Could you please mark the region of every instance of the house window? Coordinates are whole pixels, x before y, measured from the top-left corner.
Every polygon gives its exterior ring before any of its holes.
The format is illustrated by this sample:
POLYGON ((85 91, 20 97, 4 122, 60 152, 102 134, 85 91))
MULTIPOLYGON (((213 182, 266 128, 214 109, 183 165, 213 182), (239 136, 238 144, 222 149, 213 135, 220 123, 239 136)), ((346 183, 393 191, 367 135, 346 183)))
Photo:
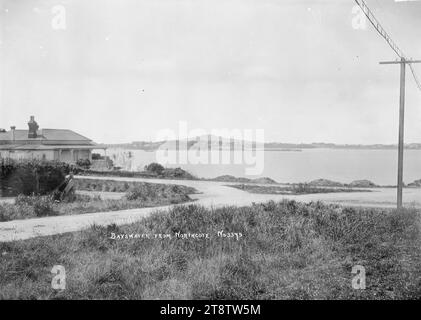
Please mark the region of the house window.
POLYGON ((42 154, 42 160, 46 160, 46 154, 42 154))

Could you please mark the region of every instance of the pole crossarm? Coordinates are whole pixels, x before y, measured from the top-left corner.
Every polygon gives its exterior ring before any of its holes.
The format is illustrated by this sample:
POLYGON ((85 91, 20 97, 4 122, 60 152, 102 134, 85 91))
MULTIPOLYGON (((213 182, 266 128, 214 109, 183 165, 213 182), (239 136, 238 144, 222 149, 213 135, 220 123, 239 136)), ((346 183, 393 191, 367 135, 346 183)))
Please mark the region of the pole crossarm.
POLYGON ((417 63, 421 63, 421 60, 404 60, 406 59, 402 60, 390 61, 384 61, 378 63, 380 64, 408 64, 417 63))

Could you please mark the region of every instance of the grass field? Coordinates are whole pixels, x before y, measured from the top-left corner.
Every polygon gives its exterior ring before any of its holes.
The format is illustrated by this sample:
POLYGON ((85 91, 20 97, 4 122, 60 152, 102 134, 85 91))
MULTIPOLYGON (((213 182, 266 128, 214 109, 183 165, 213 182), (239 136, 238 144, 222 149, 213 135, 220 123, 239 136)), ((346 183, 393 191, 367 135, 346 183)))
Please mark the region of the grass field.
POLYGON ((124 199, 114 200, 110 199, 104 200, 99 197, 101 196, 92 197, 84 195, 76 195, 65 201, 59 202, 54 201, 52 196, 17 196, 14 204, 6 203, 0 204, 0 221, 4 221, 33 218, 46 216, 67 215, 119 210, 157 206, 182 203, 191 200, 188 195, 197 192, 194 188, 184 186, 136 182, 124 182, 104 180, 79 179, 75 179, 75 185, 77 190, 97 191, 117 191, 126 193, 124 199))
POLYGON ((371 192, 371 190, 363 189, 356 189, 340 187, 320 187, 312 186, 308 184, 295 184, 283 186, 268 186, 245 184, 238 184, 234 185, 227 185, 227 186, 235 188, 246 191, 250 193, 263 194, 275 194, 296 195, 307 194, 324 193, 363 192, 371 192))
POLYGON ((317 202, 306 204, 290 201, 272 202, 245 207, 229 207, 210 209, 195 205, 180 205, 167 212, 160 212, 132 225, 120 226, 110 225, 106 227, 93 226, 89 229, 79 232, 0 244, 0 298, 7 299, 260 299, 413 299, 421 297, 420 211, 408 209, 398 213, 392 210, 342 208, 317 202), (51 288, 51 270, 54 265, 62 265, 66 271, 66 290, 58 291, 51 288), (350 284, 354 275, 350 272, 355 264, 366 268, 366 290, 354 290, 350 284), (188 237, 196 233, 196 237, 188 237))
POLYGON ((127 181, 109 180, 89 178, 86 179, 78 178, 73 180, 76 189, 79 190, 92 191, 115 192, 127 192, 134 189, 140 189, 145 194, 149 194, 158 195, 176 191, 182 191, 191 194, 196 192, 196 190, 187 186, 166 184, 151 183, 135 181, 127 181))

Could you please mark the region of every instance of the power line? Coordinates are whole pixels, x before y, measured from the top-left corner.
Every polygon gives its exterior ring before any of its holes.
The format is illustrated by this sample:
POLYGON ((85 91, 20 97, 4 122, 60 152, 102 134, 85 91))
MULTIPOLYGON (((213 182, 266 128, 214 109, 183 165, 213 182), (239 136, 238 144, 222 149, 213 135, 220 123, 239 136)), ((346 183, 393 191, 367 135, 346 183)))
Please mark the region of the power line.
POLYGON ((414 79, 419 90, 421 91, 421 83, 418 78, 415 72, 412 64, 409 64, 410 69, 414 79))
MULTIPOLYGON (((355 0, 355 1, 361 9, 367 18, 379 34, 385 39, 388 44, 397 55, 401 59, 407 60, 406 56, 400 48, 396 44, 393 40, 388 34, 377 19, 369 8, 364 0, 355 0)), ((415 82, 419 90, 421 91, 421 83, 418 78, 412 65, 409 62, 409 66, 415 82)))

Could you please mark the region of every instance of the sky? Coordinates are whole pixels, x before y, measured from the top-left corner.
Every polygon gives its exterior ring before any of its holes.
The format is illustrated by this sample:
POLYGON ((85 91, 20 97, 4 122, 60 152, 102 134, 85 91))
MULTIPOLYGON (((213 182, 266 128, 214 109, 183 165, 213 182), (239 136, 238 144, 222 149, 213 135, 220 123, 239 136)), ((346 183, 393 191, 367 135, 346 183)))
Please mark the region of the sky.
MULTIPOLYGON (((300 143, 320 142, 358 144, 397 143, 399 99, 399 65, 379 65, 379 61, 396 60, 396 55, 368 22, 365 28, 355 28, 355 2, 351 0, 127 0, 0 0, 0 128, 26 129, 29 116, 33 115, 41 128, 64 128, 73 130, 100 143, 116 143, 156 139, 162 130, 169 129, 177 133, 180 121, 187 123, 189 129, 200 129, 209 132, 214 129, 264 130, 265 141, 300 143)), ((366 0, 373 12, 401 49, 410 57, 421 59, 421 1, 366 0)), ((405 138, 406 143, 421 142, 421 94, 408 71, 406 81, 405 138)), ((421 79, 421 64, 414 66, 421 79)))

